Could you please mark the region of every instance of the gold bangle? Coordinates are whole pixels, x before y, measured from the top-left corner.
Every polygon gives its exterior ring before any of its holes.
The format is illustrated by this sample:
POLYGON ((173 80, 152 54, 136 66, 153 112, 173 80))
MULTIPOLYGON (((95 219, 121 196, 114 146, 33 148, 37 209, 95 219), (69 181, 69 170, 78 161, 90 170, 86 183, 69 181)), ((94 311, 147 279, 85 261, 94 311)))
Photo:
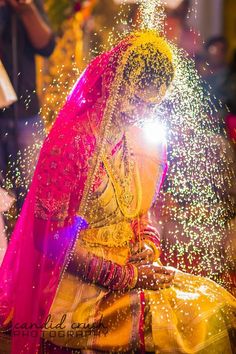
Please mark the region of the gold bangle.
POLYGON ((158 260, 160 256, 160 252, 156 245, 155 244, 155 243, 148 239, 144 239, 144 242, 151 247, 154 253, 154 258, 153 262, 157 261, 158 260))

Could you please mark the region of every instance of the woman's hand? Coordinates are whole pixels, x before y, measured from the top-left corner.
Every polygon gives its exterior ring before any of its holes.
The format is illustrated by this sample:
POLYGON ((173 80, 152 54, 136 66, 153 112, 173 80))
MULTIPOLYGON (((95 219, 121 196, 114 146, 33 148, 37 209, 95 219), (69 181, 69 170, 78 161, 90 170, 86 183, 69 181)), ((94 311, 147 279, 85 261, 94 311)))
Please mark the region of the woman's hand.
POLYGON ((155 256, 155 254, 151 246, 145 243, 145 240, 142 240, 141 243, 141 248, 139 252, 139 245, 138 243, 134 245, 133 252, 129 259, 129 263, 136 264, 134 263, 138 263, 140 265, 148 264, 152 264, 154 260, 155 256))
POLYGON ((163 266, 151 264, 147 265, 148 264, 136 264, 136 265, 138 269, 138 280, 135 287, 138 288, 153 290, 157 290, 166 288, 170 287, 173 283, 174 275, 175 277, 175 273, 174 271, 163 266))
POLYGON ((133 254, 129 257, 129 262, 135 265, 138 269, 138 280, 136 286, 136 288, 155 290, 162 289, 170 287, 173 283, 174 276, 176 271, 167 268, 161 265, 161 262, 157 262, 153 263, 154 262, 155 254, 152 248, 142 240, 141 244, 141 248, 139 251, 139 246, 138 242, 133 249, 133 254))

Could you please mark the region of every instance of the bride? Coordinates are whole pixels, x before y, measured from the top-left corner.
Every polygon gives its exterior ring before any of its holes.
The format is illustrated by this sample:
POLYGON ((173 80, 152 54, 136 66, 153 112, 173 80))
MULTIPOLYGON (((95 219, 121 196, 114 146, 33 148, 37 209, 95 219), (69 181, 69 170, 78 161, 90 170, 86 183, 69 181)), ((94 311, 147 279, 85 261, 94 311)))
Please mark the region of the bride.
POLYGON ((209 279, 185 273, 162 265, 159 258, 161 253, 159 237, 151 216, 151 209, 165 176, 167 165, 165 140, 161 139, 151 142, 144 124, 152 114, 155 107, 163 101, 174 77, 172 51, 168 43, 153 30, 136 32, 128 36, 111 50, 94 59, 76 83, 47 138, 42 148, 32 184, 0 270, 0 322, 3 329, 11 328, 13 354, 38 352, 40 341, 59 352, 76 349, 89 352, 178 353, 233 353, 233 337, 236 327, 236 300, 230 293, 209 279))

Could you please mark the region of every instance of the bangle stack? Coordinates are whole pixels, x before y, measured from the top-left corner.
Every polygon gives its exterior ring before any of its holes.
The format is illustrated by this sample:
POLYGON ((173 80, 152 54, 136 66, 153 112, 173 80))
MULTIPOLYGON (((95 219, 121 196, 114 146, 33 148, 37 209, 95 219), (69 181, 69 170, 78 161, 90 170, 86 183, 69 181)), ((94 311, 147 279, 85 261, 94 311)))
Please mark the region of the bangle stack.
POLYGON ((160 237, 158 232, 156 228, 152 226, 147 224, 146 220, 140 224, 138 220, 134 220, 131 225, 136 239, 136 243, 139 239, 140 236, 142 240, 143 239, 147 239, 147 238, 153 242, 157 247, 160 247, 160 237))
POLYGON ((143 230, 141 237, 141 239, 149 240, 154 243, 156 247, 160 248, 160 238, 158 233, 156 229, 150 226, 149 226, 143 230))
POLYGON ((136 266, 132 264, 128 264, 124 266, 118 264, 109 260, 106 260, 101 257, 98 257, 89 253, 87 262, 85 262, 83 269, 78 268, 78 275, 86 281, 102 286, 110 290, 114 291, 118 291, 132 289, 135 287, 138 279, 138 270, 136 266))
POLYGON ((139 220, 134 220, 132 223, 132 227, 135 237, 136 242, 140 241, 140 239, 144 241, 151 247, 154 253, 154 261, 156 261, 159 259, 161 252, 160 239, 159 234, 155 227, 148 225, 148 220, 144 219, 140 225, 139 220))
POLYGON ((160 247, 160 237, 158 232, 156 228, 150 225, 144 224, 139 225, 139 222, 136 220, 134 220, 131 225, 135 236, 136 242, 140 239, 138 238, 141 237, 141 239, 147 239, 147 238, 153 242, 157 247, 160 247))
POLYGON ((148 225, 148 221, 147 217, 142 216, 141 221, 139 218, 132 220, 131 225, 132 228, 135 236, 136 236, 136 239, 138 239, 138 236, 143 233, 143 231, 148 225))

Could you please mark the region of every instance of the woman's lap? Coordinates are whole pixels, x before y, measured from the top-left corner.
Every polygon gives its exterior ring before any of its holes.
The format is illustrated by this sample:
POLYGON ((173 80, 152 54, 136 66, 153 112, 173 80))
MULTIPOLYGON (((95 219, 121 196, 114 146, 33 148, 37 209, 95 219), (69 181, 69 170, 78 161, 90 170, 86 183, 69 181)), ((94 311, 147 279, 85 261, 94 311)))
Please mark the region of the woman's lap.
MULTIPOLYGON (((139 329, 141 312, 141 308, 144 309, 144 332, 146 348, 148 352, 154 351, 154 348, 162 348, 163 352, 170 352, 174 350, 181 353, 190 353, 193 348, 199 348, 199 353, 204 353, 204 346, 214 345, 214 342, 224 347, 224 353, 230 354, 228 334, 228 325, 233 323, 233 317, 236 311, 236 304, 234 298, 224 289, 208 279, 180 272, 177 272, 174 284, 171 288, 156 291, 148 290, 143 291, 145 306, 141 306, 140 290, 134 289, 128 293, 108 292, 102 293, 98 291, 96 299, 96 292, 91 304, 91 299, 84 300, 76 307, 74 302, 70 310, 71 323, 91 322, 100 318, 103 329, 107 327, 107 333, 98 333, 97 337, 91 332, 93 339, 78 341, 76 337, 64 340, 64 344, 77 350, 84 347, 85 343, 89 343, 89 348, 108 352, 115 348, 133 348, 138 343, 140 334, 139 329), (81 313, 87 314, 86 315, 82 318, 81 313), (96 311, 90 313, 91 308, 96 311)), ((63 313, 65 302, 58 300, 53 310, 58 315, 63 313)), ((63 345, 63 339, 58 341, 54 338, 50 338, 55 344, 63 345)), ((88 296, 89 284, 85 284, 84 291, 88 296)), ((71 289, 69 282, 64 289, 71 289)))

